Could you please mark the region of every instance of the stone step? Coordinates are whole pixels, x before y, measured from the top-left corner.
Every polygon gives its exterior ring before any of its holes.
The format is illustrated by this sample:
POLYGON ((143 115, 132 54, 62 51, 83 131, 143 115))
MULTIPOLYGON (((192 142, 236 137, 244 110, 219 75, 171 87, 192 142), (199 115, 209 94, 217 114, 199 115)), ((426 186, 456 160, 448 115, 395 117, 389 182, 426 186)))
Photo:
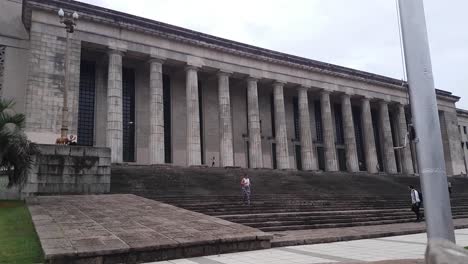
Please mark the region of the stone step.
MULTIPOLYGON (((265 232, 267 232, 297 230, 319 229, 328 228, 346 227, 355 226, 381 225, 387 224, 402 223, 414 222, 414 214, 411 217, 399 219, 385 220, 363 221, 354 222, 338 223, 311 224, 311 225, 306 224, 304 225, 292 225, 276 226, 272 226, 257 228, 265 232)), ((467 218, 468 214, 463 215, 457 215, 453 217, 454 219, 463 218, 467 218)))

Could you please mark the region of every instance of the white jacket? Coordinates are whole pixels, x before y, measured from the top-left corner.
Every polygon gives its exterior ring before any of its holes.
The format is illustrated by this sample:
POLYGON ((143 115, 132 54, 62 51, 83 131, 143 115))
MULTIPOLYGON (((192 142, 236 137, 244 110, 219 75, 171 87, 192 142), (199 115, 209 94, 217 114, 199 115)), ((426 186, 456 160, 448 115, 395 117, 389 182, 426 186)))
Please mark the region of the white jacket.
POLYGON ((416 189, 412 189, 411 192, 411 198, 412 204, 419 203, 420 203, 419 194, 417 190, 416 189))

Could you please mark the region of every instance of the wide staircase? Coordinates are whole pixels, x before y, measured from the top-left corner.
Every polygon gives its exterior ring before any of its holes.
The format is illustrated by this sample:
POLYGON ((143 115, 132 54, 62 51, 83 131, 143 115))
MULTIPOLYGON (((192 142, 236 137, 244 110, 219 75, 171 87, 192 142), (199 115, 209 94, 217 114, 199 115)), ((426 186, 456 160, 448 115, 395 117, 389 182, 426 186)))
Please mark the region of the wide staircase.
MULTIPOLYGON (((270 232, 324 228, 358 226, 402 223, 414 221, 414 215, 410 210, 410 201, 408 185, 414 185, 420 190, 418 177, 380 175, 337 173, 317 173, 293 171, 234 169, 212 168, 190 168, 166 166, 113 166, 111 193, 130 193, 175 205, 187 209, 210 215, 270 232), (252 187, 251 205, 247 206, 242 203, 240 188, 240 177, 246 173, 250 176, 252 187)), ((468 178, 450 178, 453 188, 453 193, 451 201, 453 218, 468 218, 468 178)))

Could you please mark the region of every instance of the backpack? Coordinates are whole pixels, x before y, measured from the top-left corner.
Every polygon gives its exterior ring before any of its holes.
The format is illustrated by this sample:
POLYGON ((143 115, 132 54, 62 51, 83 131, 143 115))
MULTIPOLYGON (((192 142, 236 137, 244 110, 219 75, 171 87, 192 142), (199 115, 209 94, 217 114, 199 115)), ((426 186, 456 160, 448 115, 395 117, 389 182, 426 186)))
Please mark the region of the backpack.
POLYGON ((420 202, 421 204, 423 201, 423 196, 421 191, 418 191, 418 194, 420 202))

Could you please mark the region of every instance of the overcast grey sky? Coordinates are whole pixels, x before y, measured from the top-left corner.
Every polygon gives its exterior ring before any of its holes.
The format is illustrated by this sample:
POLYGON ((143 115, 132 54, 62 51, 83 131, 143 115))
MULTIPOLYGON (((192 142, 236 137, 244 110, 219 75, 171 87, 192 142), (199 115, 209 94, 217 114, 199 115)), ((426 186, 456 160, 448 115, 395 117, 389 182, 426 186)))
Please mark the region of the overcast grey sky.
MULTIPOLYGON (((395 0, 219 0, 79 0, 81 1, 179 26, 217 36, 265 48, 335 64, 401 79, 403 75, 402 70, 395 0)), ((424 0, 434 75, 436 88, 450 91, 462 98, 456 107, 468 109, 468 16, 466 12, 468 8, 468 0, 424 0)))

